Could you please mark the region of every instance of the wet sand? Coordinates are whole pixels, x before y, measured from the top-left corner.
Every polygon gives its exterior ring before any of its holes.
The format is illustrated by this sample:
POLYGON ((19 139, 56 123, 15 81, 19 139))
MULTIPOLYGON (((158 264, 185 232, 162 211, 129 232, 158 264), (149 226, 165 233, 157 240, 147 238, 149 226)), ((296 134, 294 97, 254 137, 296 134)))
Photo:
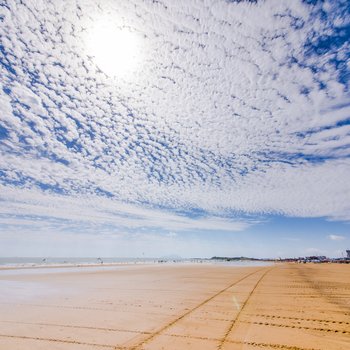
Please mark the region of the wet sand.
POLYGON ((0 270, 0 350, 81 349, 153 349, 180 350, 184 349, 207 350, 249 349, 321 350, 350 350, 350 265, 325 264, 321 265, 278 264, 266 267, 233 267, 202 265, 163 265, 125 266, 104 268, 0 270))

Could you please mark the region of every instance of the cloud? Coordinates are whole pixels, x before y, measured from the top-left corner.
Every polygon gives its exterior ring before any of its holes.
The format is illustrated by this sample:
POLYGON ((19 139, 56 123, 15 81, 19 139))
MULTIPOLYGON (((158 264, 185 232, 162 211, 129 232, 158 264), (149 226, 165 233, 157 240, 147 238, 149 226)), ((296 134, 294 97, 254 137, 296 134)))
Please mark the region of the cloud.
POLYGON ((0 152, 1 212, 7 223, 11 215, 22 216, 21 222, 40 216, 54 221, 69 220, 94 224, 103 222, 126 228, 155 227, 170 230, 241 230, 252 223, 239 217, 263 213, 305 217, 325 217, 335 220, 350 220, 349 195, 350 152, 348 64, 349 44, 342 33, 347 25, 346 2, 325 2, 313 5, 300 1, 217 2, 209 6, 195 1, 171 1, 145 2, 138 0, 117 2, 105 0, 99 1, 9 3, 0 8, 1 104, 0 152), (119 26, 128 28, 143 38, 143 61, 133 75, 126 77, 108 77, 98 66, 86 49, 86 35, 96 22, 108 16, 119 26), (193 216, 196 211, 205 213, 200 219, 193 216))
POLYGON ((327 238, 334 241, 341 241, 345 239, 346 237, 340 235, 336 235, 330 234, 332 235, 328 235, 327 238))
POLYGON ((318 248, 313 247, 309 247, 311 248, 307 248, 306 251, 305 249, 306 253, 311 254, 321 254, 324 252, 318 248))
MULTIPOLYGON (((67 230, 88 232, 99 233, 105 231, 110 232, 141 231, 145 229, 153 231, 167 231, 171 230, 184 232, 203 231, 223 231, 233 232, 245 229, 255 222, 244 219, 233 220, 229 218, 203 215, 198 217, 192 217, 177 213, 170 213, 165 210, 120 202, 106 198, 93 198, 86 196, 69 197, 60 195, 46 194, 33 190, 21 190, 0 186, 1 194, 1 199, 6 206, 0 206, 0 224, 9 228, 13 226, 21 226, 25 231, 26 227, 40 231, 67 230)), ((176 232, 169 232, 167 237, 175 237, 176 232)))
POLYGON ((178 233, 173 232, 169 232, 166 236, 171 238, 179 236, 176 234, 178 233))

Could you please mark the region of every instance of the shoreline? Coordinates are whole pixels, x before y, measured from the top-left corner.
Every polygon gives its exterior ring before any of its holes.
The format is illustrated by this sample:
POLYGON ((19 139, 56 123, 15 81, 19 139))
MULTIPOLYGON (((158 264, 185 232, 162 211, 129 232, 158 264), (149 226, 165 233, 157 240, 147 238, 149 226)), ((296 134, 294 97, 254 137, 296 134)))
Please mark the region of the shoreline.
POLYGON ((207 259, 188 259, 179 260, 175 261, 171 260, 168 261, 160 259, 152 259, 148 260, 127 261, 114 262, 92 263, 88 262, 74 263, 27 263, 25 264, 23 263, 0 265, 0 271, 5 270, 49 268, 71 268, 104 267, 124 266, 145 265, 180 265, 191 264, 196 265, 201 264, 213 266, 243 267, 256 266, 268 266, 280 262, 268 261, 260 261, 254 260, 250 261, 246 260, 238 261, 219 261, 207 259))

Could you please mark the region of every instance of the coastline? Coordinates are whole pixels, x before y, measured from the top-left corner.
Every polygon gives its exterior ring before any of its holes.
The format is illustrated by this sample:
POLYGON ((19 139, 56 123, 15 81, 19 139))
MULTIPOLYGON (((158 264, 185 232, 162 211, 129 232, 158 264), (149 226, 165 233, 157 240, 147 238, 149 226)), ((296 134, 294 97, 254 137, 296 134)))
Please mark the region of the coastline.
MULTIPOLYGON (((51 268, 69 268, 80 267, 84 268, 91 267, 105 267, 137 265, 152 265, 163 264, 167 265, 176 264, 200 264, 222 266, 240 267, 251 266, 269 266, 276 262, 259 261, 255 260, 229 261, 225 261, 206 259, 198 259, 200 258, 193 259, 165 260, 161 258, 149 258, 145 259, 139 258, 134 258, 118 259, 118 261, 105 262, 105 257, 102 263, 98 262, 96 258, 90 258, 95 262, 88 262, 83 259, 73 262, 69 262, 69 257, 67 262, 4 262, 7 260, 3 257, 0 262, 0 270, 26 269, 51 268)), ((60 260, 66 260, 66 258, 60 258, 60 260)), ((111 257, 109 260, 113 260, 111 257)))

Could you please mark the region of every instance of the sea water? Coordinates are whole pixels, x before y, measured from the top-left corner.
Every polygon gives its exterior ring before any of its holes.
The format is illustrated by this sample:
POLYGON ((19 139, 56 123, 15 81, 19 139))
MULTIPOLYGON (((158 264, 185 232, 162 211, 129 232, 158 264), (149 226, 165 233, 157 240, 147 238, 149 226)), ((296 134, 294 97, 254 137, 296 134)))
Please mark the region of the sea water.
POLYGON ((122 264, 151 263, 156 261, 158 259, 148 258, 121 258, 79 257, 5 257, 0 257, 0 266, 7 267, 18 267, 51 266, 75 266, 82 265, 117 264, 122 264))
POLYGON ((0 267, 34 267, 57 266, 78 266, 101 265, 130 264, 174 264, 172 263, 181 264, 208 264, 213 265, 242 267, 255 266, 264 266, 271 265, 271 262, 263 261, 237 260, 231 261, 207 259, 203 258, 188 259, 176 258, 178 259, 156 258, 128 258, 106 257, 6 257, 8 258, 0 257, 0 267))

